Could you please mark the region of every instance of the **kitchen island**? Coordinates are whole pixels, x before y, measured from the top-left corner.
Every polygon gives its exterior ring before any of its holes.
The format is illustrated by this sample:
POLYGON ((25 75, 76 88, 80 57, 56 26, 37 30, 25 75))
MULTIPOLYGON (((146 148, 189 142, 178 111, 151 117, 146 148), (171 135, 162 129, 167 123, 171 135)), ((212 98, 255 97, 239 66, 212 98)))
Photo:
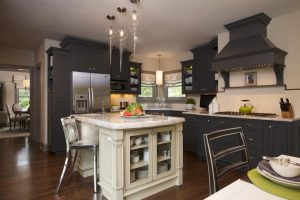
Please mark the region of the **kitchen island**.
MULTIPOLYGON (((153 115, 147 115, 143 117, 135 118, 127 118, 121 117, 119 113, 108 113, 104 114, 91 114, 75 115, 75 119, 80 123, 81 139, 88 139, 99 140, 99 171, 99 182, 103 195, 109 199, 141 199, 166 189, 175 185, 182 185, 182 162, 183 140, 182 134, 184 118, 153 115)), ((79 161, 76 169, 84 176, 89 176, 92 168, 92 159, 88 152, 82 152, 79 156, 79 161)))

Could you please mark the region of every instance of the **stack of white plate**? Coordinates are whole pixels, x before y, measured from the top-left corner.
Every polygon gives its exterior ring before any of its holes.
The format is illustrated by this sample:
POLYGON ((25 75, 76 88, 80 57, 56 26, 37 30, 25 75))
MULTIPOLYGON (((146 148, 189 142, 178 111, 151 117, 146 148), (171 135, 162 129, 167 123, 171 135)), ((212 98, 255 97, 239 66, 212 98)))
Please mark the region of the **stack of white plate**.
POLYGON ((276 183, 287 187, 296 188, 300 188, 300 182, 288 180, 280 177, 281 176, 277 176, 273 175, 270 173, 257 167, 256 169, 258 172, 259 173, 266 178, 276 183))
POLYGON ((285 155, 281 155, 277 157, 276 158, 268 163, 267 161, 261 161, 256 169, 261 175, 270 180, 276 183, 287 187, 296 188, 300 188, 300 175, 297 176, 298 172, 298 168, 296 165, 287 164, 289 165, 281 165, 277 164, 277 159, 282 158, 288 158, 293 161, 296 162, 300 163, 300 158, 285 155), (292 172, 297 172, 297 173, 290 173, 292 172), (293 176, 296 175, 296 177, 293 176), (288 171, 283 171, 286 170, 288 171))

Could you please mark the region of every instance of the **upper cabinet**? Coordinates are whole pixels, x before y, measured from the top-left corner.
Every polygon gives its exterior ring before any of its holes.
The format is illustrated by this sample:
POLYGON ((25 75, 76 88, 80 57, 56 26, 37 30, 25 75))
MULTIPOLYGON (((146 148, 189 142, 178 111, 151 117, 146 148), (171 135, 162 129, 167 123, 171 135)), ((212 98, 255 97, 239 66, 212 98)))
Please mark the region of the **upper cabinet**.
POLYGON ((126 51, 123 52, 122 59, 122 65, 120 62, 120 54, 118 49, 113 49, 112 54, 111 73, 111 79, 117 81, 123 81, 127 83, 128 79, 129 70, 128 67, 129 57, 131 53, 126 51))
MULTIPOLYGON (((211 63, 217 52, 218 47, 217 46, 217 39, 213 40, 209 43, 191 50, 194 56, 194 58, 192 66, 192 74, 193 72, 192 79, 192 88, 191 93, 200 93, 204 94, 211 93, 216 93, 217 91, 217 82, 215 79, 215 72, 211 70, 211 63)), ((185 74, 182 75, 185 76, 185 74)))
POLYGON ((182 93, 186 94, 197 93, 195 90, 195 85, 196 85, 193 80, 196 80, 196 77, 195 77, 197 73, 195 73, 195 71, 193 67, 193 60, 189 60, 181 62, 182 66, 182 93))
POLYGON ((109 51, 107 45, 98 43, 90 42, 72 38, 66 38, 66 39, 62 41, 61 46, 66 49, 70 49, 70 69, 73 71, 87 72, 98 73, 109 74, 110 72, 109 59, 109 51))
POLYGON ((128 74, 129 80, 129 91, 132 93, 136 94, 140 94, 141 90, 141 65, 143 64, 134 62, 129 62, 129 76, 128 74))

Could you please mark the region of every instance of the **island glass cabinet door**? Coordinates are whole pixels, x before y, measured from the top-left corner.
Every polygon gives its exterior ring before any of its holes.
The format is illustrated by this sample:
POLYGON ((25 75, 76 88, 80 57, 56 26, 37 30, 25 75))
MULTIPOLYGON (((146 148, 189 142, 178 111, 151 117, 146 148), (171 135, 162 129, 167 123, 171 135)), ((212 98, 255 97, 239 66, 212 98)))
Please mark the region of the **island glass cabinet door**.
POLYGON ((152 146, 152 129, 147 129, 145 130, 139 130, 126 132, 125 143, 126 147, 125 158, 125 171, 126 189, 130 189, 150 182, 152 181, 152 151, 153 153, 152 146))
POLYGON ((175 172, 174 164, 175 166, 175 159, 174 161, 175 155, 175 127, 160 127, 162 128, 157 128, 153 130, 153 162, 153 179, 158 179, 167 176, 175 172))

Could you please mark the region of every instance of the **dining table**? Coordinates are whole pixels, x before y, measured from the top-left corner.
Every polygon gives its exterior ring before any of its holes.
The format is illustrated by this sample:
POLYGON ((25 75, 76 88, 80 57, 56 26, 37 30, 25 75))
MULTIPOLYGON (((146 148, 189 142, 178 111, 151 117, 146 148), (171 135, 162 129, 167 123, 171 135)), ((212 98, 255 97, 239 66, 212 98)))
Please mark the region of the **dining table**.
POLYGON ((285 199, 294 200, 300 200, 300 188, 295 188, 284 186, 270 180, 258 173, 257 169, 253 169, 247 172, 247 178, 239 179, 225 187, 220 190, 204 200, 254 200, 252 199, 259 200, 281 200, 285 199))

